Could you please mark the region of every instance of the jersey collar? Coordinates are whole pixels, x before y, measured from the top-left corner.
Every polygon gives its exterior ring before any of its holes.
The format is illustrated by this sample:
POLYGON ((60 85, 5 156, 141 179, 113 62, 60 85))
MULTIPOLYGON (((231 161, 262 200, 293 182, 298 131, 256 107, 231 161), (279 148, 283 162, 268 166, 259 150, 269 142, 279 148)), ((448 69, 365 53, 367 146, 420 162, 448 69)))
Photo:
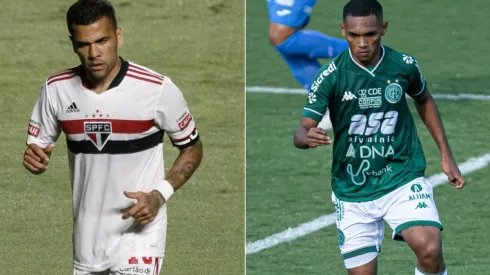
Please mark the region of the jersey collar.
POLYGON ((355 60, 352 55, 350 48, 349 49, 349 54, 352 61, 359 67, 370 74, 370 75, 374 77, 375 75, 374 73, 375 71, 379 66, 383 60, 385 55, 385 49, 383 45, 381 45, 382 54, 380 59, 378 62, 372 70, 368 70, 368 69, 361 65, 357 62, 355 60))
POLYGON ((129 62, 125 60, 121 57, 119 57, 121 61, 121 65, 120 69, 118 73, 109 86, 108 89, 114 88, 118 86, 123 80, 128 70, 129 66, 129 62))
MULTIPOLYGON (((124 78, 128 70, 129 66, 129 62, 125 60, 121 57, 119 57, 121 61, 121 66, 119 72, 110 84, 107 90, 109 90, 116 87, 120 85, 124 78)), ((86 84, 85 80, 85 76, 83 68, 83 66, 81 65, 76 68, 75 67, 75 72, 80 76, 82 83, 83 87, 88 87, 86 84)))

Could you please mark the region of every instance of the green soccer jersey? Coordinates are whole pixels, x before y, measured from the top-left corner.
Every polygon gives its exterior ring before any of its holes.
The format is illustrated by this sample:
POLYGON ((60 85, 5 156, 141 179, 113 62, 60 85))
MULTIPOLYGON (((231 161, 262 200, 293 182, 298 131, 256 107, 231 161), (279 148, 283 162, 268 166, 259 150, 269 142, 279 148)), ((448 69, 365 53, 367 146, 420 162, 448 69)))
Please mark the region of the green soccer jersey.
POLYGON ((423 96, 426 91, 426 81, 422 75, 417 61, 412 57, 382 45, 382 55, 377 65, 369 69, 362 66, 353 59, 349 50, 345 51, 319 70, 311 87, 302 115, 320 122, 328 107, 334 134, 332 176, 331 182, 333 191, 340 200, 352 202, 359 202, 375 200, 416 178, 424 175, 426 164, 423 150, 405 97, 405 93, 414 98, 423 96))

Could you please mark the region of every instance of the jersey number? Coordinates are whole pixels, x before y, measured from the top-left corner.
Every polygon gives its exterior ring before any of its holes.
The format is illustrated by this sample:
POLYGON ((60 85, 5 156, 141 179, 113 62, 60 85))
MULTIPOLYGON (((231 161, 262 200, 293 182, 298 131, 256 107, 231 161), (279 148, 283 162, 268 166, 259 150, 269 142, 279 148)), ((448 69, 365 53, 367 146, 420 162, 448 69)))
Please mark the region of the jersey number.
POLYGON ((362 135, 369 136, 377 133, 380 129, 382 134, 388 135, 394 133, 396 124, 397 123, 398 113, 397 111, 390 111, 385 113, 383 112, 372 113, 369 117, 369 119, 364 115, 360 114, 352 116, 349 131, 349 135, 362 135))

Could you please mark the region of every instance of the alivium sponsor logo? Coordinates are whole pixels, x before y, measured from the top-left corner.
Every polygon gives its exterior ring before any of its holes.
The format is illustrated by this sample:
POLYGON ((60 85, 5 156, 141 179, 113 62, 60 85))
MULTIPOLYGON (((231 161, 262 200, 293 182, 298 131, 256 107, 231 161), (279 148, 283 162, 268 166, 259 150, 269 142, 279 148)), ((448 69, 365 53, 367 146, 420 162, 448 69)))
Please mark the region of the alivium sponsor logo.
POLYGON ((311 87, 311 91, 314 92, 316 92, 324 79, 326 77, 336 70, 337 70, 337 68, 334 62, 331 62, 326 69, 324 69, 320 75, 314 81, 311 87))
POLYGON ((428 193, 421 193, 419 192, 423 191, 423 187, 420 184, 416 183, 414 184, 412 184, 412 186, 410 188, 413 193, 416 193, 414 194, 409 196, 409 201, 416 200, 430 199, 431 197, 432 196, 428 193))

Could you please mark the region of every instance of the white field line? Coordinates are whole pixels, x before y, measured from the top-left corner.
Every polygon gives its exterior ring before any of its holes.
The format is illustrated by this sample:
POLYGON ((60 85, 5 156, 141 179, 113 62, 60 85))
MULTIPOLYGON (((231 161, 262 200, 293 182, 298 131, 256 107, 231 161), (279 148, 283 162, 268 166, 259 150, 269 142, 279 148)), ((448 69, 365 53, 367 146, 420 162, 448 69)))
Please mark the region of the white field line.
MULTIPOLYGON (((304 89, 284 88, 276 87, 272 87, 255 86, 251 87, 247 87, 246 90, 247 92, 256 93, 265 93, 286 94, 292 94, 307 95, 308 92, 304 89)), ((490 100, 490 95, 478 94, 444 94, 432 93, 433 97, 437 99, 452 100, 483 100, 485 101, 490 100)))
MULTIPOLYGON (((255 86, 247 87, 246 90, 247 92, 256 93, 262 93, 285 94, 292 94, 305 95, 308 93, 305 89, 287 88, 275 87, 255 86)), ((449 100, 476 100, 485 101, 490 100, 490 95, 476 94, 440 94, 436 93, 431 95, 436 99, 449 100)), ((332 127, 327 111, 327 117, 325 117, 319 125, 320 128, 324 128, 326 130, 330 130, 332 127)), ((408 95, 405 97, 410 98, 408 95)))
MULTIPOLYGON (((303 223, 296 227, 288 229, 282 232, 271 235, 263 239, 247 243, 246 248, 246 254, 251 254, 256 253, 262 250, 270 248, 282 243, 294 241, 296 239, 311 233, 318 231, 336 223, 336 212, 330 214, 321 216, 309 222, 303 223)), ((459 165, 460 170, 463 175, 483 168, 490 164, 490 153, 488 153, 479 157, 472 158, 459 165)), ((447 182, 447 177, 444 173, 440 173, 430 176, 428 179, 434 188, 447 182)))

